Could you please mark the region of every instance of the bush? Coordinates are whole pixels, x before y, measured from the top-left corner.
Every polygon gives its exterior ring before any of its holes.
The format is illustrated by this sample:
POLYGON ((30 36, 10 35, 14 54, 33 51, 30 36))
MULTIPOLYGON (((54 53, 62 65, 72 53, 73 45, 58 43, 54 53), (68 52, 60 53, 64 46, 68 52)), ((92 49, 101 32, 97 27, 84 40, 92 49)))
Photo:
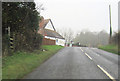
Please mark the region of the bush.
MULTIPOLYGON (((22 33, 16 32, 12 33, 13 41, 13 45, 14 49, 12 50, 13 52, 20 51, 26 51, 30 52, 34 50, 40 49, 40 48, 42 44, 42 37, 43 39, 42 35, 41 35, 36 32, 30 30, 26 30, 22 33)), ((3 48, 2 52, 4 53, 2 53, 4 57, 5 56, 9 55, 9 53, 11 50, 10 49, 10 45, 9 36, 8 35, 4 35, 2 41, 3 41, 3 45, 1 46, 3 46, 2 50, 3 48)))
POLYGON ((42 35, 39 34, 30 30, 28 31, 28 30, 23 33, 22 34, 18 33, 15 35, 15 42, 14 40, 15 44, 14 47, 15 45, 15 51, 20 50, 28 51, 32 51, 36 49, 39 49, 42 43, 42 35))
POLYGON ((9 36, 8 35, 4 35, 3 37, 2 35, 2 55, 4 56, 8 55, 9 51, 8 53, 9 46, 9 42, 8 44, 9 38, 9 36))

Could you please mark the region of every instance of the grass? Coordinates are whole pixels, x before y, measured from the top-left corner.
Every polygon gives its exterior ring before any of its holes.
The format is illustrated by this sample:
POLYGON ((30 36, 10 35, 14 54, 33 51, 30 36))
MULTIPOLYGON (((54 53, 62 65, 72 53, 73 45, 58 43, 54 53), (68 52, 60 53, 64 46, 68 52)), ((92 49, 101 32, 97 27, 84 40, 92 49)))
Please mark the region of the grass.
POLYGON ((47 51, 43 51, 37 50, 31 53, 25 52, 18 52, 16 53, 12 56, 5 57, 1 60, 3 60, 2 73, 2 78, 5 79, 19 79, 23 77, 27 74, 31 72, 31 71, 37 67, 51 56, 55 54, 56 52, 62 48, 64 47, 61 46, 51 45, 48 45, 41 47, 47 51))
POLYGON ((118 53, 118 46, 116 45, 107 45, 105 46, 99 46, 98 48, 106 51, 120 55, 120 50, 118 53))

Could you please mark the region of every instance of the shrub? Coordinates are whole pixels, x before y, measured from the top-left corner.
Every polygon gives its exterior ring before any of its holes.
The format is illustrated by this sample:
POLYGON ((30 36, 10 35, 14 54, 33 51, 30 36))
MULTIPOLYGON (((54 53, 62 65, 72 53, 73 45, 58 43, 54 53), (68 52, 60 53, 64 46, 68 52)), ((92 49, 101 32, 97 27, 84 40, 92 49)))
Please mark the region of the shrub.
POLYGON ((14 44, 15 48, 15 51, 20 50, 28 51, 32 51, 36 49, 39 49, 42 43, 42 35, 39 34, 30 30, 28 30, 23 33, 22 34, 18 33, 15 35, 15 42, 14 40, 15 46, 14 44))
MULTIPOLYGON (((25 30, 23 33, 17 32, 12 33, 13 41, 13 45, 14 49, 12 50, 13 52, 20 51, 26 51, 30 52, 37 49, 41 49, 40 48, 42 44, 42 37, 43 39, 42 35, 38 34, 38 33, 31 30, 25 30)), ((2 52, 3 56, 6 56, 12 53, 9 52, 11 52, 10 45, 9 36, 8 35, 4 35, 2 41, 3 46, 2 44, 3 47, 2 49, 3 49, 2 51, 3 53, 2 52)))

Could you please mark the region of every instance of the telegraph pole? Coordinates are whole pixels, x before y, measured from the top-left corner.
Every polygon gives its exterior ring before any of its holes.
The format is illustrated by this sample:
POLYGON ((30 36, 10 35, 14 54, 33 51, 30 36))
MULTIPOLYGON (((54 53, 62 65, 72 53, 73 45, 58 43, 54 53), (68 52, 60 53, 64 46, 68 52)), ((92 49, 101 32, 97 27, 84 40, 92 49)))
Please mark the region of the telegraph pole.
POLYGON ((110 23, 110 34, 109 43, 110 45, 112 41, 111 37, 112 39, 112 32, 111 19, 111 6, 109 4, 109 11, 110 23))

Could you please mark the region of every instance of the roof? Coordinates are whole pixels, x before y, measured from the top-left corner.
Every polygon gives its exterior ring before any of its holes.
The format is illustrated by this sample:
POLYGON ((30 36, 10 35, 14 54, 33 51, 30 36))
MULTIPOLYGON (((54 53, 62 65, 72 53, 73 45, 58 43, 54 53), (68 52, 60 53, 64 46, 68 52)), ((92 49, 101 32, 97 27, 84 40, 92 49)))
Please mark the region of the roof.
POLYGON ((46 19, 44 20, 44 24, 43 28, 45 28, 48 23, 50 20, 51 19, 46 19))
POLYGON ((48 36, 57 38, 64 39, 60 34, 55 31, 47 29, 44 29, 45 36, 48 36))
MULTIPOLYGON (((42 19, 39 26, 41 27, 39 28, 43 28, 41 29, 45 32, 40 34, 42 34, 42 35, 56 38, 64 39, 60 34, 56 32, 55 28, 51 20, 52 19, 46 19, 42 18, 42 19), (49 22, 50 22, 54 30, 55 31, 48 29, 45 28, 48 23, 49 22)), ((41 32, 42 32, 40 29, 39 34, 41 32)))

